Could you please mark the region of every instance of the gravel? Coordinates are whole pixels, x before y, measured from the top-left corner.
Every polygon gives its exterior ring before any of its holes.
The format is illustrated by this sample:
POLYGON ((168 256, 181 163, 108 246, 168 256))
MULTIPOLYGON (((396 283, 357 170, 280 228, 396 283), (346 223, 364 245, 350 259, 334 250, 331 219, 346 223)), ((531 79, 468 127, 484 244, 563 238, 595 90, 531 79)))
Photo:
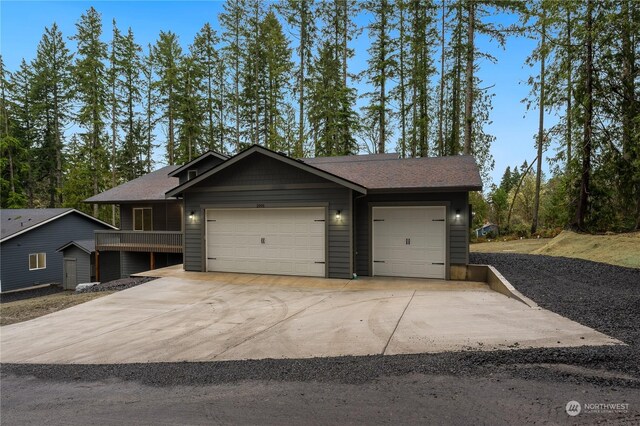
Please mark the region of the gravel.
POLYGON ((65 290, 57 283, 54 283, 47 286, 35 288, 35 289, 26 290, 10 293, 0 295, 0 303, 6 303, 38 297, 45 296, 62 292, 65 290))
POLYGON ((89 287, 84 288, 80 290, 76 290, 77 293, 86 293, 106 291, 119 291, 134 287, 156 279, 152 277, 133 277, 129 278, 125 278, 102 283, 89 287))
POLYGON ((471 254, 471 263, 491 263, 517 288, 541 306, 624 341, 628 345, 592 347, 531 349, 484 352, 478 351, 432 354, 323 358, 292 360, 265 360, 104 365, 48 365, 4 364, 2 374, 26 375, 49 380, 64 381, 98 381, 113 378, 156 386, 197 385, 231 383, 247 380, 280 381, 309 381, 357 384, 372 381, 384 376, 402 376, 415 373, 460 376, 493 377, 513 377, 554 382, 590 383, 600 386, 640 389, 640 270, 619 267, 579 260, 543 256, 512 254, 471 254))

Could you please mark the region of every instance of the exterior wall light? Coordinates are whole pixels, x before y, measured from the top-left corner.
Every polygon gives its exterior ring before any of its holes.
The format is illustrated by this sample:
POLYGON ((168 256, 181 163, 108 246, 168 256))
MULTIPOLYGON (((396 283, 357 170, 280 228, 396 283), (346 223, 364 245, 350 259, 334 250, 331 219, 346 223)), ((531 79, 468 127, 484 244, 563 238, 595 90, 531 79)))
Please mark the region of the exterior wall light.
POLYGON ((456 219, 460 219, 460 209, 456 209, 456 219))
POLYGON ((341 210, 337 210, 336 215, 336 220, 339 221, 341 220, 341 210))
POLYGON ((194 211, 190 211, 189 215, 189 219, 193 221, 195 214, 195 212, 194 211))

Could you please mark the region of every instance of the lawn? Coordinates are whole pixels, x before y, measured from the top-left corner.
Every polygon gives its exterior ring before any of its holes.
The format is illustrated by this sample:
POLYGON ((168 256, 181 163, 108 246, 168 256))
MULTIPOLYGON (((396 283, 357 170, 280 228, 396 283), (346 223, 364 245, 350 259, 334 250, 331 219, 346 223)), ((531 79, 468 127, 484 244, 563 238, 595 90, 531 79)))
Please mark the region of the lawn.
POLYGON ((508 241, 496 241, 471 244, 470 248, 471 252, 484 253, 506 253, 537 254, 583 259, 620 266, 635 268, 640 268, 640 232, 604 235, 581 234, 569 231, 564 231, 552 239, 527 239, 508 241))
POLYGON ((72 291, 63 291, 55 293, 26 299, 0 303, 0 326, 2 326, 29 320, 38 317, 77 305, 113 293, 109 292, 82 293, 78 294, 72 291))

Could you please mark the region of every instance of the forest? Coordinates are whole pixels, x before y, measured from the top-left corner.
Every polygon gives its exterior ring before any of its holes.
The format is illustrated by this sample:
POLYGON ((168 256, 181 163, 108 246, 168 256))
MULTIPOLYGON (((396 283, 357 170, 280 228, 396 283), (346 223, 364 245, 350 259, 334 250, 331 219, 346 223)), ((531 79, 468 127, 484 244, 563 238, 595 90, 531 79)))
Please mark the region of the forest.
POLYGON ((640 2, 634 0, 524 1, 492 0, 282 0, 274 3, 257 0, 227 0, 214 25, 204 24, 185 50, 174 31, 160 31, 154 44, 139 45, 132 28, 120 28, 115 18, 109 22, 92 6, 77 19, 75 34, 63 34, 55 22, 45 28, 32 61, 23 59, 18 69, 6 69, 0 57, 0 145, 1 153, 0 196, 1 208, 74 207, 117 225, 117 212, 110 207, 84 204, 86 198, 156 169, 157 164, 182 164, 210 149, 231 155, 255 143, 297 157, 396 152, 402 157, 474 155, 486 183, 484 193, 473 193, 474 227, 490 220, 506 232, 537 234, 549 229, 568 228, 591 232, 624 231, 640 229, 640 108, 639 104, 640 2), (494 95, 478 76, 479 66, 496 59, 476 41, 483 36, 503 47, 507 37, 525 37, 536 41, 527 59, 529 95, 522 102, 540 118, 535 142, 538 157, 506 169, 500 183, 491 184, 487 175, 494 166, 490 150, 494 137, 488 132, 494 95), (361 22, 366 22, 368 48, 355 50, 354 40, 363 29, 361 22), (366 59, 366 70, 355 73, 348 64, 355 55, 366 59), (355 89, 354 81, 364 81, 372 89, 365 94, 355 89), (494 18, 500 13, 517 17, 507 25, 494 18), (549 176, 543 176, 542 161, 549 161, 549 176))

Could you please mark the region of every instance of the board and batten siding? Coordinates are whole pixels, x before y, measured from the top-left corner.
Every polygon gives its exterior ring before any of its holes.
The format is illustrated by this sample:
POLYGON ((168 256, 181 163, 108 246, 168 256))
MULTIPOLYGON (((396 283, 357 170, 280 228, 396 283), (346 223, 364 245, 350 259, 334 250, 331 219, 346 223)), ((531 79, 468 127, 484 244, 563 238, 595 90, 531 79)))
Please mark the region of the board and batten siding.
POLYGON ((255 208, 259 205, 264 208, 326 206, 328 211, 327 222, 327 248, 328 276, 334 278, 350 278, 352 274, 351 253, 351 216, 350 212, 351 190, 312 174, 277 160, 258 154, 253 154, 251 160, 236 164, 186 190, 183 194, 185 206, 185 235, 184 269, 188 271, 205 271, 204 253, 205 235, 206 208, 255 208), (340 222, 335 218, 338 210, 342 212, 340 222), (291 188, 291 185, 303 185, 305 188, 291 188), (191 210, 195 213, 193 218, 189 218, 191 210))
POLYGON ((1 283, 0 292, 30 287, 34 285, 63 282, 63 253, 55 251, 65 244, 73 240, 93 239, 95 230, 105 229, 109 228, 76 213, 69 213, 64 216, 3 242, 0 248, 1 267, 0 271, 1 283), (29 271, 29 254, 46 252, 46 269, 29 271))
POLYGON ((371 238, 371 207, 378 205, 391 205, 395 206, 428 204, 435 205, 448 205, 447 214, 448 256, 450 265, 467 264, 469 256, 468 241, 469 225, 468 192, 401 193, 370 194, 364 197, 356 197, 354 204, 356 221, 355 228, 355 246, 356 274, 363 276, 372 275, 370 270, 371 264, 370 254, 371 238), (456 219, 456 212, 459 208, 460 212, 460 219, 456 219))

